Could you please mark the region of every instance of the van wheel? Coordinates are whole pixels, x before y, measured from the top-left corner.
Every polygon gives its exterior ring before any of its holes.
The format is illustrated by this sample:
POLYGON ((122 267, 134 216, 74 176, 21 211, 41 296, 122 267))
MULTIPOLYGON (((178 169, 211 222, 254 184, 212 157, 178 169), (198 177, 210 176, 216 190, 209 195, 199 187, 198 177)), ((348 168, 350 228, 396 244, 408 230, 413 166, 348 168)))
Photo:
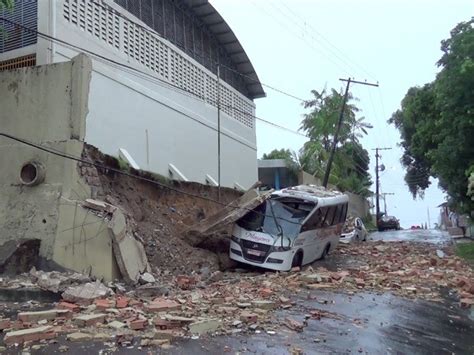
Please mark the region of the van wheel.
POLYGON ((321 260, 324 260, 327 256, 329 253, 330 248, 330 244, 328 244, 324 250, 321 256, 321 260))
POLYGON ((302 251, 298 251, 294 256, 294 257, 292 261, 292 268, 295 267, 301 267, 302 265, 303 257, 303 253, 302 251))

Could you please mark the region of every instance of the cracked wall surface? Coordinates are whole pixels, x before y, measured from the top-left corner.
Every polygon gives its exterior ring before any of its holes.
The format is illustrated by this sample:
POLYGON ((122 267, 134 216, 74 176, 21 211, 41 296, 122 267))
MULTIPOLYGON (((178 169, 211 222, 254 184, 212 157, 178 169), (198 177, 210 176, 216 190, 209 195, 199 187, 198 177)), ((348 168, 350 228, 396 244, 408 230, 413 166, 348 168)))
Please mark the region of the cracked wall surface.
MULTIPOLYGON (((91 270, 93 274, 111 279, 117 276, 117 270, 112 253, 111 241, 106 227, 107 223, 105 219, 81 207, 81 202, 92 195, 90 189, 78 174, 77 162, 39 150, 0 135, 0 223, 0 245, 9 240, 36 238, 41 240, 40 255, 44 258, 66 268, 78 271, 91 270), (32 161, 39 162, 44 169, 44 181, 34 186, 25 186, 20 178, 20 172, 25 164, 32 161)), ((11 135, 72 156, 80 157, 83 149, 92 65, 90 59, 83 55, 78 55, 71 62, 0 72, 0 132, 11 135)))

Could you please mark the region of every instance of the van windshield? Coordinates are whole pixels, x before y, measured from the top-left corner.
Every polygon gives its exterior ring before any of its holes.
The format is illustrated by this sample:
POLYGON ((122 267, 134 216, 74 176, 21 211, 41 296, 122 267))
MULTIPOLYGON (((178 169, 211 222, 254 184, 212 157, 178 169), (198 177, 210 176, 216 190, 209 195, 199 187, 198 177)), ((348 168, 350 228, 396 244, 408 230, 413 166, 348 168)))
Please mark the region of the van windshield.
POLYGON ((316 204, 296 199, 285 199, 271 198, 261 204, 237 221, 237 225, 249 231, 255 231, 269 234, 275 239, 278 237, 279 231, 277 224, 279 224, 283 232, 284 237, 292 239, 296 238, 299 234, 302 222, 305 218, 314 208, 316 204), (272 210, 274 214, 276 218, 273 217, 272 210))

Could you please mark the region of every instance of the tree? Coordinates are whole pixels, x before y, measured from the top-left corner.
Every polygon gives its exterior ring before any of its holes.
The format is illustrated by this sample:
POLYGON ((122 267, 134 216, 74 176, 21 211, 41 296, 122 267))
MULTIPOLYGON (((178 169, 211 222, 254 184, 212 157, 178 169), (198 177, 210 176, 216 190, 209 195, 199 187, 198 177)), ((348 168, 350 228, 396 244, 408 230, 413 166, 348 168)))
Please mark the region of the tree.
MULTIPOLYGON (((4 9, 5 8, 9 10, 12 10, 14 6, 14 0, 0 0, 0 11, 4 9)), ((4 34, 4 30, 2 26, 0 26, 0 36, 3 36, 4 34)))
MULTIPOLYGON (((372 126, 364 121, 364 117, 356 117, 360 111, 351 101, 357 100, 349 93, 343 121, 337 144, 337 149, 330 177, 329 182, 344 191, 349 191, 368 196, 371 183, 370 175, 368 172, 370 159, 368 153, 358 141, 372 126)), ((326 169, 327 162, 338 123, 340 110, 343 100, 343 94, 332 89, 329 93, 325 90, 319 92, 315 90, 311 92, 314 98, 303 103, 304 107, 312 110, 305 114, 301 126, 308 136, 309 140, 300 151, 300 163, 303 169, 317 177, 322 178, 326 169)))
POLYGON ((4 8, 11 9, 13 8, 14 4, 14 0, 0 0, 0 10, 4 8))
POLYGON ((473 201, 467 196, 468 186, 468 178, 474 166, 474 27, 474 19, 456 25, 451 32, 451 37, 441 42, 442 57, 437 64, 441 69, 433 82, 420 87, 410 88, 401 104, 401 109, 395 112, 388 121, 393 124, 400 130, 402 140, 401 145, 404 149, 402 163, 407 170, 405 179, 414 197, 423 196, 423 191, 429 187, 429 177, 439 178, 440 187, 447 192, 459 210, 470 211, 474 206, 473 201))

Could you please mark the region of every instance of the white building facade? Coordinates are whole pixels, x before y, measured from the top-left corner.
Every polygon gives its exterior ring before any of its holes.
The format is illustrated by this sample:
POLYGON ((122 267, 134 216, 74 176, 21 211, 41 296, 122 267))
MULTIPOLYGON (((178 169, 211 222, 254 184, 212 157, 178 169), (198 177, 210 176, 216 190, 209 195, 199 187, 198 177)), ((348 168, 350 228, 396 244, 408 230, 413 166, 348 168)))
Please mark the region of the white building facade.
POLYGON ((227 24, 207 0, 16 0, 14 11, 0 10, 0 27, 4 28, 5 36, 0 36, 0 70, 68 61, 82 51, 93 59, 93 70, 90 89, 85 141, 107 154, 117 156, 121 155, 135 161, 139 168, 179 180, 188 180, 215 185, 218 179, 218 105, 220 109, 221 186, 247 188, 257 180, 257 167, 254 99, 266 96, 252 65, 239 42, 227 24))

